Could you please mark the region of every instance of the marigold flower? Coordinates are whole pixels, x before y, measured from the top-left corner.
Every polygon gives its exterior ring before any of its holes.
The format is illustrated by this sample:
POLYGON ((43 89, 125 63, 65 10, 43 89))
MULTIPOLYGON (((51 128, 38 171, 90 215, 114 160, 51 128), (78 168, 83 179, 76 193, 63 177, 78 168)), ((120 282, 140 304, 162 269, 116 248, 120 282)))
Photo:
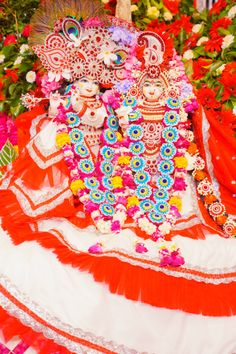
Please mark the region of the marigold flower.
POLYGON ((139 204, 139 199, 135 196, 131 196, 127 198, 127 208, 129 208, 133 206, 138 206, 139 204))
POLYGON ((191 155, 192 155, 196 154, 198 150, 197 145, 196 143, 190 143, 189 148, 188 146, 187 152, 191 155))
POLYGON ((178 168, 182 168, 186 169, 188 165, 188 161, 185 157, 181 156, 183 157, 176 157, 174 158, 175 164, 176 167, 178 168))
POLYGON ((59 133, 56 137, 56 145, 59 149, 63 147, 64 145, 69 144, 70 144, 71 140, 70 141, 70 136, 66 133, 59 133))
POLYGON ((128 165, 130 162, 130 158, 131 160, 130 156, 120 156, 118 159, 118 164, 123 165, 128 165))
POLYGON ((223 215, 218 217, 217 216, 216 221, 218 225, 222 225, 226 222, 227 218, 227 216, 223 215))
POLYGON ((119 132, 116 133, 117 137, 117 141, 120 142, 123 140, 122 134, 119 132))
POLYGON ((205 196, 205 200, 204 198, 206 204, 211 204, 217 200, 217 197, 216 196, 212 194, 207 194, 209 195, 205 196))
POLYGON ((200 170, 199 170, 195 172, 194 177, 195 180, 200 181, 202 180, 207 176, 206 173, 200 170))
POLYGON ((180 198, 176 196, 172 196, 169 201, 169 204, 172 205, 176 206, 179 212, 182 210, 182 202, 181 198, 180 198))
POLYGON ((74 195, 77 195, 78 190, 85 189, 85 186, 83 181, 81 180, 76 180, 72 182, 71 181, 70 188, 71 190, 74 195))
POLYGON ((118 176, 114 176, 113 178, 112 176, 112 184, 114 188, 122 188, 123 186, 123 182, 122 177, 118 176))

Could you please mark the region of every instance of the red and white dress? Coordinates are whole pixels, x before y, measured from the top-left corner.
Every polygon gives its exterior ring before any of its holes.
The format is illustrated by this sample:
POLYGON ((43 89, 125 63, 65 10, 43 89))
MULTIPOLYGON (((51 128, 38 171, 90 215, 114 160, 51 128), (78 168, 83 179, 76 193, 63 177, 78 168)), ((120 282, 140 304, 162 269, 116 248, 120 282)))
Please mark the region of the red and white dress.
MULTIPOLYGON (((0 231, 0 326, 7 340, 16 335, 35 348, 37 353, 87 353, 210 354, 231 354, 236 352, 236 240, 222 238, 202 208, 190 176, 187 190, 183 196, 183 216, 177 223, 171 235, 180 247, 186 262, 181 268, 161 267, 157 259, 157 244, 151 240, 145 240, 150 252, 143 254, 135 253, 133 245, 143 237, 131 227, 125 229, 118 235, 111 234, 101 235, 94 227, 89 216, 84 213, 81 205, 75 205, 68 185, 69 175, 61 153, 55 146, 57 126, 45 113, 32 119, 29 142, 20 156, 15 162, 12 170, 1 183, 0 198, 0 214, 3 222, 0 231), (97 242, 104 244, 104 253, 99 255, 87 253, 89 246, 97 242)), ((149 153, 158 149, 159 123, 145 120, 144 125, 144 142, 149 148, 149 153)))

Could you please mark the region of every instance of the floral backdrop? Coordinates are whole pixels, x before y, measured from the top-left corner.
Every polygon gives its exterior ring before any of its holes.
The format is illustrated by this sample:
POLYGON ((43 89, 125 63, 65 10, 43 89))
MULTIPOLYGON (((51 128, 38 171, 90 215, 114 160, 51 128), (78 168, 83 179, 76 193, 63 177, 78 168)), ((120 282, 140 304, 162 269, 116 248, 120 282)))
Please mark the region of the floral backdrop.
MULTIPOLYGON (((236 30, 236 4, 234 0, 218 0, 210 10, 205 9, 201 14, 196 9, 195 3, 191 0, 131 0, 131 9, 133 21, 139 28, 152 30, 164 36, 168 43, 172 42, 185 63, 186 71, 195 88, 198 99, 206 111, 213 111, 216 122, 231 129, 231 134, 235 136, 236 126, 236 44, 235 36, 236 30)), ((12 0, 0 0, 0 174, 5 171, 7 163, 16 156, 17 136, 13 121, 25 110, 21 102, 21 95, 27 92, 33 93, 36 97, 41 96, 41 81, 44 74, 39 62, 28 46, 28 37, 30 33, 30 17, 39 4, 40 0, 21 0, 20 2, 12 0)), ((117 0, 101 0, 108 13, 114 14, 117 0)))

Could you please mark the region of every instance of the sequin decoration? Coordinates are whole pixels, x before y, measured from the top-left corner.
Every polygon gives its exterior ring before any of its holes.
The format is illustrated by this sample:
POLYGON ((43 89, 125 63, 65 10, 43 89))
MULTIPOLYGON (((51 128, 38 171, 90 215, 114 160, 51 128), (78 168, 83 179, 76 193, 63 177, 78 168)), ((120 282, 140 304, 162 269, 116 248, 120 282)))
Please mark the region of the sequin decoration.
POLYGON ((162 223, 164 221, 164 217, 161 215, 154 212, 152 212, 148 214, 148 216, 151 221, 155 223, 162 223))
POLYGON ((176 109, 180 108, 180 101, 178 99, 174 98, 168 98, 167 101, 167 106, 172 109, 176 109))
POLYGON ((130 164, 133 171, 137 172, 144 169, 145 165, 145 160, 143 158, 139 157, 134 157, 133 159, 132 157, 130 164))
POLYGON ((167 191, 163 189, 160 189, 154 192, 154 199, 159 202, 160 201, 166 201, 168 199, 169 195, 167 191))
POLYGON ((91 191, 89 195, 90 199, 95 203, 99 204, 104 201, 105 198, 104 193, 98 190, 94 191, 91 191))
POLYGON ((143 142, 139 141, 140 142, 134 142, 130 144, 129 148, 133 154, 138 155, 144 152, 145 150, 145 146, 143 142))
POLYGON ((102 214, 106 216, 111 216, 113 215, 115 210, 114 209, 110 204, 104 203, 105 204, 101 204, 99 208, 102 214))
POLYGON ((128 116, 129 118, 129 120, 131 123, 136 121, 141 117, 141 113, 139 111, 133 110, 135 111, 130 112, 128 116))
POLYGON ((180 119, 179 115, 174 111, 168 111, 170 112, 166 112, 164 116, 164 123, 168 126, 172 126, 177 125, 180 119))
POLYGON ((107 120, 107 124, 109 128, 114 130, 118 130, 119 126, 117 118, 114 116, 112 115, 108 117, 107 120))
POLYGON ((151 196, 152 192, 151 188, 147 185, 141 185, 139 186, 138 186, 135 192, 135 193, 139 199, 143 199, 148 198, 151 196))
POLYGON ((105 196, 106 199, 108 203, 113 204, 115 204, 116 203, 116 199, 115 194, 109 191, 106 191, 105 196))
POLYGON ((94 166, 93 162, 87 159, 85 159, 79 162, 79 167, 82 172, 86 174, 89 174, 93 172, 94 170, 94 166))
POLYGON ((163 140, 164 138, 166 142, 176 142, 178 140, 179 136, 177 128, 173 127, 168 127, 163 130, 162 134, 163 140))
POLYGON ((75 127, 79 125, 80 123, 80 119, 78 115, 76 113, 68 112, 67 114, 66 112, 68 126, 71 127, 75 127))
POLYGON ((110 147, 104 146, 101 150, 100 152, 104 159, 107 160, 111 160, 113 158, 114 154, 114 149, 110 147))
POLYGON ((143 136, 143 130, 141 126, 137 125, 131 125, 127 130, 127 134, 130 138, 132 140, 140 140, 143 136))
POLYGON ((75 143, 81 143, 83 139, 83 134, 81 130, 77 129, 72 129, 69 134, 71 141, 75 143))
POLYGON ((160 156, 164 159, 171 159, 175 156, 176 152, 176 149, 174 145, 173 144, 165 143, 163 144, 162 145, 160 149, 160 156))
POLYGON ((159 214, 165 215, 170 211, 170 207, 168 203, 166 202, 159 202, 161 203, 157 203, 155 206, 156 212, 159 214))
POLYGON ((97 179, 94 177, 86 177, 84 181, 85 185, 88 189, 97 189, 99 187, 99 183, 97 179))
POLYGON ((81 144, 75 144, 74 149, 76 154, 80 156, 82 158, 87 157, 89 155, 89 151, 87 147, 85 145, 81 144))
POLYGON ((150 176, 148 172, 144 171, 140 171, 136 173, 134 177, 135 179, 136 184, 145 184, 149 182, 150 180, 150 176))
POLYGON ((158 167, 158 171, 163 174, 163 173, 166 174, 164 173, 171 174, 174 170, 174 164, 172 160, 163 160, 159 163, 158 167))
POLYGON ((166 174, 165 176, 164 174, 162 175, 161 176, 157 178, 157 186, 161 189, 166 189, 166 190, 170 189, 174 182, 173 180, 170 176, 166 174))
POLYGON ((112 163, 105 161, 103 161, 100 166, 100 168, 103 173, 104 174, 108 176, 110 176, 111 175, 113 171, 113 167, 112 163))
POLYGON ((110 129, 106 129, 104 132, 104 138, 107 143, 113 145, 115 142, 116 144, 117 139, 117 136, 114 131, 110 129))
POLYGON ((137 105, 137 99, 135 97, 129 96, 131 97, 127 97, 123 102, 124 107, 125 106, 129 106, 133 107, 137 105))
POLYGON ((154 206, 154 202, 152 200, 148 199, 144 200, 143 199, 140 203, 140 207, 143 211, 147 212, 145 211, 149 211, 149 212, 153 210, 154 206))

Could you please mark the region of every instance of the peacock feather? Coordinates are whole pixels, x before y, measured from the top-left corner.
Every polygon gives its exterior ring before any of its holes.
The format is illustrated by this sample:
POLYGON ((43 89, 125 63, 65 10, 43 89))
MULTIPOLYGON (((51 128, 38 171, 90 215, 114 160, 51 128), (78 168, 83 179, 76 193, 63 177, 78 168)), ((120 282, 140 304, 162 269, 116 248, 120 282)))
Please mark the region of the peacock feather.
POLYGON ((39 45, 43 45, 45 39, 49 34, 53 32, 55 22, 63 19, 67 17, 71 17, 71 22, 69 19, 65 24, 66 28, 65 29, 66 32, 76 34, 78 30, 75 22, 73 19, 81 20, 85 20, 91 17, 98 17, 102 18, 104 15, 104 9, 99 0, 46 0, 44 4, 40 5, 38 9, 32 18, 31 23, 32 28, 29 40, 31 46, 39 45))

